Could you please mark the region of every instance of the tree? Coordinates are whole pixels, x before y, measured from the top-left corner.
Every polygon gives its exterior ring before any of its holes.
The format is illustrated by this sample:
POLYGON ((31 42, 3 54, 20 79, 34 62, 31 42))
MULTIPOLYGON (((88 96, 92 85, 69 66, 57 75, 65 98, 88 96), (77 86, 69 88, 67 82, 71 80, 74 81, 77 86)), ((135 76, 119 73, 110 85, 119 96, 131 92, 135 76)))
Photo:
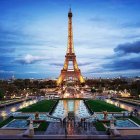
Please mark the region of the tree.
POLYGON ((0 89, 0 100, 4 98, 4 91, 0 89))
POLYGON ((96 91, 95 87, 94 86, 91 90, 92 93, 95 93, 96 91))

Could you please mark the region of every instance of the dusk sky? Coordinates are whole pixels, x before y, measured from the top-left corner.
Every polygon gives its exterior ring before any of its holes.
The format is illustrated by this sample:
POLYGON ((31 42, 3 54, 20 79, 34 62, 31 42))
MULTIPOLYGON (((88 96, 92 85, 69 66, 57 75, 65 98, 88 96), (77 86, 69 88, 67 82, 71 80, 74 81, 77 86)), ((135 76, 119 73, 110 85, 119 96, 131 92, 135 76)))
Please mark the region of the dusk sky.
POLYGON ((68 21, 68 12, 71 4, 73 14, 73 25, 74 47, 77 58, 77 61, 84 77, 100 77, 129 76, 140 76, 140 0, 0 0, 0 78, 9 78, 14 74, 16 78, 56 78, 58 77, 63 66, 67 47, 68 21))

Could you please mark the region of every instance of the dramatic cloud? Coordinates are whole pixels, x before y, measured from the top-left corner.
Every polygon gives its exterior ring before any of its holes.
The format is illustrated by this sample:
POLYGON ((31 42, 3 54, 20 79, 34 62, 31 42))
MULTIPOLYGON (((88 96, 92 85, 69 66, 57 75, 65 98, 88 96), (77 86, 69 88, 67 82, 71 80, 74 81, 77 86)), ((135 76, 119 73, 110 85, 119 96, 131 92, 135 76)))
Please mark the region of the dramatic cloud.
POLYGON ((140 69, 140 41, 136 41, 138 42, 131 43, 127 43, 118 45, 114 50, 115 53, 114 56, 110 57, 110 61, 106 64, 101 65, 104 67, 102 68, 104 68, 111 71, 129 70, 136 70, 140 69))
POLYGON ((22 64, 30 64, 40 61, 45 60, 45 58, 39 56, 35 56, 28 54, 22 58, 17 59, 16 61, 22 64))
POLYGON ((104 67, 105 68, 112 71, 128 70, 133 70, 140 69, 140 57, 135 57, 137 58, 123 59, 122 60, 120 59, 117 60, 117 58, 113 60, 113 61, 108 64, 105 64, 103 65, 104 67))
POLYGON ((121 44, 117 46, 114 50, 116 52, 121 52, 125 54, 130 53, 140 53, 140 41, 136 41, 138 42, 131 43, 121 44))

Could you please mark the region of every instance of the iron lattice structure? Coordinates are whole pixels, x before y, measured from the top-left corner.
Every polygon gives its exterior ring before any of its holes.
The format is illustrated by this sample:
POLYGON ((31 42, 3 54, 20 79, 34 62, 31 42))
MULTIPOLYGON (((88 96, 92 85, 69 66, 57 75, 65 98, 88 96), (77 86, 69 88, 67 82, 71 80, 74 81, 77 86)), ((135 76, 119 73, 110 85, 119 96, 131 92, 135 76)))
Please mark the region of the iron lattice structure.
POLYGON ((76 56, 74 50, 73 36, 72 23, 72 13, 70 8, 68 15, 68 42, 67 51, 65 56, 65 60, 63 68, 61 71, 61 73, 57 81, 57 85, 61 85, 65 79, 70 79, 68 78, 77 79, 80 83, 84 83, 85 81, 82 75, 81 76, 81 72, 79 68, 78 67, 77 61, 76 60, 76 56), (72 62, 73 65, 72 66, 73 68, 72 69, 68 69, 69 62, 72 62))

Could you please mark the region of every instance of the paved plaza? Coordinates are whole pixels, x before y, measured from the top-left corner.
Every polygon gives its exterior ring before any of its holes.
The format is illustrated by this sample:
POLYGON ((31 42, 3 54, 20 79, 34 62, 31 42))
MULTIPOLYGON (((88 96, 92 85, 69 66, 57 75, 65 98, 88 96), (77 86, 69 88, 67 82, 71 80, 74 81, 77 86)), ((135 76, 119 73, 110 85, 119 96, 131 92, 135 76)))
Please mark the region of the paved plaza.
POLYGON ((105 134, 105 132, 101 132, 97 131, 95 127, 94 128, 93 124, 85 123, 85 124, 83 123, 82 125, 78 123, 73 124, 75 123, 74 122, 70 122, 65 125, 60 124, 62 123, 50 123, 45 133, 43 134, 48 135, 100 135, 105 134))

